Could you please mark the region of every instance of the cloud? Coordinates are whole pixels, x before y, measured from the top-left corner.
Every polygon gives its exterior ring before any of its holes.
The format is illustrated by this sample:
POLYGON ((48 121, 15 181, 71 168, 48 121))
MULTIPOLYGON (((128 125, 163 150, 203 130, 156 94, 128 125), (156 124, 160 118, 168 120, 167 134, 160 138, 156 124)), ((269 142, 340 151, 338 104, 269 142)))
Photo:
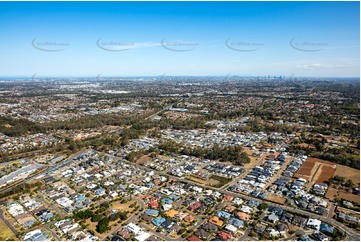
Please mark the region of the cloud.
POLYGON ((96 45, 100 48, 104 50, 111 51, 123 51, 135 49, 145 48, 156 47, 161 45, 160 43, 156 42, 135 42, 115 41, 105 41, 107 40, 98 39, 96 43, 96 45))
POLYGON ((314 63, 312 64, 307 64, 301 65, 297 65, 298 68, 303 68, 301 69, 309 70, 320 69, 321 66, 325 66, 319 63, 314 63))
POLYGON ((355 62, 348 62, 350 63, 334 64, 317 63, 305 64, 301 65, 297 65, 298 68, 301 68, 305 70, 309 70, 324 69, 328 69, 343 68, 347 68, 359 66, 360 65, 355 62))

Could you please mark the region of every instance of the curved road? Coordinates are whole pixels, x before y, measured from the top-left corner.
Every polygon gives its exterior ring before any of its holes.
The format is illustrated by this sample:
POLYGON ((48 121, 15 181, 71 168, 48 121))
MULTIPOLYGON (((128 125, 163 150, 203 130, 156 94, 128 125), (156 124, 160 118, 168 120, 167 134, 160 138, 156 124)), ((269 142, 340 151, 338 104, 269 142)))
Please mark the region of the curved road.
POLYGON ((339 222, 326 216, 319 215, 303 210, 296 208, 291 207, 264 200, 246 195, 229 191, 224 189, 211 187, 209 186, 190 181, 186 179, 173 176, 169 174, 166 174, 163 172, 156 171, 138 164, 132 163, 126 160, 122 159, 121 160, 132 165, 138 166, 144 169, 153 171, 164 176, 167 176, 179 181, 200 187, 208 189, 216 190, 225 194, 231 195, 235 197, 239 197, 248 200, 253 200, 257 201, 261 203, 265 203, 270 206, 274 206, 279 207, 286 211, 296 214, 309 217, 318 219, 324 222, 332 225, 337 228, 341 231, 345 232, 348 240, 353 241, 360 241, 360 234, 350 228, 339 222))

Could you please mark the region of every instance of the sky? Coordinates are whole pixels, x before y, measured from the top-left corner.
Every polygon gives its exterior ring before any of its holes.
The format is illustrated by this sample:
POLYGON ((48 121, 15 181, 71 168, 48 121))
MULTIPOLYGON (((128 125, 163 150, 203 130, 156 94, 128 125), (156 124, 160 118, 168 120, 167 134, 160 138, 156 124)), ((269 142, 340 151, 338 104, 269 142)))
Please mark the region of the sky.
POLYGON ((268 75, 324 77, 360 77, 360 10, 359 2, 31 2, 0 2, 0 77, 19 76, 29 77, 34 76, 145 76, 176 75, 185 76, 222 75, 259 76, 268 75))

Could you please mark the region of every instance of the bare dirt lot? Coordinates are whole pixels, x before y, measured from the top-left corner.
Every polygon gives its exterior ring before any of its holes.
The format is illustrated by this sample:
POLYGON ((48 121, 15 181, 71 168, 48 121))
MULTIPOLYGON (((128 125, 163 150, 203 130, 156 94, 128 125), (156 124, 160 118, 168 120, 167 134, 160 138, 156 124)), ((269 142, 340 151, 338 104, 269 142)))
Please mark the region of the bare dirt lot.
POLYGON ((352 180, 353 183, 356 184, 360 183, 360 170, 359 170, 349 167, 341 165, 337 165, 336 172, 335 170, 334 176, 341 176, 345 178, 345 180, 352 180))
POLYGON ((203 179, 193 176, 188 176, 189 181, 190 180, 201 184, 210 186, 215 187, 221 187, 230 182, 233 179, 228 178, 220 177, 216 175, 212 175, 209 179, 203 179))
POLYGON ((338 164, 327 161, 315 158, 308 158, 295 175, 295 177, 299 178, 303 178, 307 180, 312 184, 316 182, 324 183, 325 182, 334 175, 337 165, 338 164))
POLYGON ((326 194, 326 198, 331 199, 338 198, 342 198, 346 200, 358 203, 360 203, 360 196, 341 190, 331 187, 330 187, 327 192, 326 194))
MULTIPOLYGON (((334 176, 339 176, 344 177, 346 181, 350 180, 355 184, 359 184, 360 182, 360 170, 355 169, 353 168, 341 165, 337 165, 336 170, 334 174, 334 176)), ((337 198, 342 198, 349 201, 360 203, 360 196, 347 192, 347 191, 330 187, 327 192, 326 194, 326 198, 332 199, 337 198)))
POLYGON ((136 162, 136 164, 142 164, 151 160, 151 156, 150 158, 148 155, 144 155, 140 157, 136 162))
POLYGON ((265 199, 269 201, 270 201, 280 204, 285 204, 286 200, 286 198, 282 197, 272 193, 268 193, 268 195, 265 199))
POLYGON ((209 184, 208 183, 208 180, 203 179, 193 176, 188 176, 187 178, 192 181, 205 185, 209 184))
POLYGON ((333 177, 335 170, 336 169, 332 166, 327 166, 323 165, 321 168, 320 174, 319 175, 316 181, 318 183, 324 183, 328 181, 329 179, 333 177))

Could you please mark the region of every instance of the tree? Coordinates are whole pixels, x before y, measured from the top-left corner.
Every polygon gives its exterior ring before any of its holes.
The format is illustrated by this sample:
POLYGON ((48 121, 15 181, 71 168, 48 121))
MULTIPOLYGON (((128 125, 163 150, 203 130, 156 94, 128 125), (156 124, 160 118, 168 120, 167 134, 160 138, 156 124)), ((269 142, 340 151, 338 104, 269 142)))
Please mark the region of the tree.
POLYGON ((187 229, 183 228, 181 229, 176 233, 179 235, 183 234, 186 230, 187 229))
POLYGON ((252 237, 256 236, 257 235, 252 229, 249 233, 249 236, 252 237))
POLYGON ((91 219, 92 222, 99 222, 103 217, 102 216, 98 214, 94 214, 91 219))
POLYGON ((184 148, 181 153, 187 155, 214 160, 219 160, 224 162, 229 161, 233 162, 233 164, 238 165, 242 165, 250 162, 250 159, 241 146, 236 145, 221 147, 217 144, 212 147, 207 149, 203 148, 192 148, 184 147, 184 148))
POLYGON ((127 212, 124 211, 119 213, 119 218, 124 221, 125 220, 127 219, 127 212))
POLYGON ((344 183, 345 182, 345 178, 340 176, 337 176, 337 175, 333 178, 336 182, 337 181, 341 183, 344 183))
POLYGON ((130 161, 133 162, 142 154, 139 152, 133 151, 129 153, 128 153, 125 158, 130 161))
POLYGON ((347 182, 345 184, 346 187, 353 187, 354 186, 354 182, 353 184, 352 180, 347 180, 347 182))
POLYGON ((109 202, 104 202, 99 206, 106 208, 106 209, 109 208, 110 204, 109 206, 109 202))
POLYGON ((180 149, 180 145, 175 142, 176 141, 170 140, 168 140, 164 142, 159 145, 159 149, 160 149, 173 153, 178 153, 179 149, 180 149))
POLYGON ((116 213, 114 213, 109 216, 109 220, 111 221, 115 221, 116 220, 120 217, 120 213, 118 212, 116 213))
POLYGON ((109 218, 105 217, 106 218, 101 219, 98 223, 96 227, 96 231, 99 233, 103 233, 108 230, 110 229, 109 226, 109 218))
POLYGON ((77 220, 84 220, 92 217, 93 216, 93 212, 91 210, 87 209, 88 210, 81 211, 74 213, 74 219, 77 220))
POLYGON ((315 143, 315 147, 317 151, 323 151, 324 150, 324 146, 322 142, 319 141, 315 143))
POLYGON ((265 203, 263 203, 258 207, 262 210, 266 210, 268 207, 269 206, 265 203))

